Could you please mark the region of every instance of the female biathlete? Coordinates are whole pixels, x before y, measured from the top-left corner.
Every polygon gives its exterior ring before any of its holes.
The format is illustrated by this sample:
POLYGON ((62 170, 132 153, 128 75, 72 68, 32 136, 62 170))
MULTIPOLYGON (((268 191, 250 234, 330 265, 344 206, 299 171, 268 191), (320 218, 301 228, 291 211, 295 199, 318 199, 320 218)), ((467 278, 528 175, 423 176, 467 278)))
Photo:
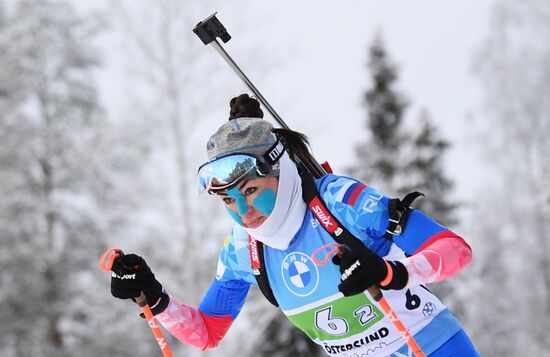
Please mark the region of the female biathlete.
POLYGON ((444 304, 423 285, 449 279, 472 261, 471 249, 463 239, 417 210, 400 210, 396 224, 391 200, 374 189, 353 178, 329 174, 313 182, 314 196, 324 203, 326 212, 308 206, 303 198, 304 190, 309 190, 296 155, 299 150, 307 150, 307 140, 303 135, 286 129, 275 129, 263 117, 258 101, 244 94, 231 100, 230 120, 220 127, 207 142, 208 161, 198 170, 198 179, 202 190, 218 196, 235 223, 222 245, 216 276, 198 308, 187 305, 165 291, 143 259, 135 254, 122 255, 115 261, 111 282, 112 295, 122 299, 135 298, 143 291, 158 321, 173 335, 184 343, 203 349, 216 348, 242 309, 250 286, 260 284, 265 295, 282 310, 289 320, 331 356, 409 356, 409 348, 394 325, 367 291, 372 286, 380 286, 386 300, 426 355, 437 357, 459 356, 466 357, 478 355, 459 322, 444 304), (360 243, 350 246, 334 241, 344 228, 360 243), (323 264, 336 248, 338 252, 328 264, 323 264), (343 226, 334 231, 332 218, 343 226))

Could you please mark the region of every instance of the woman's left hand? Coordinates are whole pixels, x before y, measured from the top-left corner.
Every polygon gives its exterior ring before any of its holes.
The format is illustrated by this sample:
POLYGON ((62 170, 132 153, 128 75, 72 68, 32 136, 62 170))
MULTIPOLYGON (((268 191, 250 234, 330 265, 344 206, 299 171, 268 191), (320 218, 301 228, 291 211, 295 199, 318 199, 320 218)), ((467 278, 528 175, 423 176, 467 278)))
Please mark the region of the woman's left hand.
POLYGON ((363 292, 373 285, 377 285, 384 289, 392 289, 399 290, 406 286, 408 279, 408 274, 404 265, 398 261, 386 261, 368 248, 366 246, 359 249, 352 250, 345 245, 338 256, 333 257, 333 263, 339 266, 341 277, 341 282, 338 287, 340 292, 347 296, 355 295, 363 292))

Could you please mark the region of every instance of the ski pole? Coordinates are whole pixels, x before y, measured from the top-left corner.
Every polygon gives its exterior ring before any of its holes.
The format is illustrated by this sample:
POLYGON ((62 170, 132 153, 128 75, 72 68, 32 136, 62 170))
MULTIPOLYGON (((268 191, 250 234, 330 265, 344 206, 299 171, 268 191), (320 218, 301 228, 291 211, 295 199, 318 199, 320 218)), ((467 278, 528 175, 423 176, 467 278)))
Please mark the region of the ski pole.
POLYGON ((384 312, 384 313, 393 324, 403 339, 409 347, 416 357, 426 357, 426 355, 416 341, 410 332, 398 317, 397 315, 383 295, 382 292, 378 286, 374 285, 367 289, 372 298, 377 302, 384 312))
MULTIPOLYGON (((162 352, 164 357, 173 357, 173 355, 154 316, 143 292, 135 299, 141 308, 144 315, 162 352)), ((119 259, 123 254, 121 250, 117 248, 110 248, 104 253, 100 259, 100 269, 108 273, 111 270, 116 259, 119 259)))
MULTIPOLYGON (((232 38, 226 29, 216 16, 217 12, 214 13, 196 25, 193 31, 205 45, 211 45, 243 82, 255 95, 273 117, 283 128, 290 129, 289 127, 269 103, 252 82, 225 50, 217 39, 218 36, 225 44, 232 38)), ((426 356, 417 343, 414 338, 398 317, 377 286, 372 286, 367 290, 371 296, 380 306, 388 318, 393 324, 404 340, 417 357, 424 357, 426 356)), ((326 174, 324 168, 312 157, 300 155, 300 160, 315 178, 320 178, 326 174)))

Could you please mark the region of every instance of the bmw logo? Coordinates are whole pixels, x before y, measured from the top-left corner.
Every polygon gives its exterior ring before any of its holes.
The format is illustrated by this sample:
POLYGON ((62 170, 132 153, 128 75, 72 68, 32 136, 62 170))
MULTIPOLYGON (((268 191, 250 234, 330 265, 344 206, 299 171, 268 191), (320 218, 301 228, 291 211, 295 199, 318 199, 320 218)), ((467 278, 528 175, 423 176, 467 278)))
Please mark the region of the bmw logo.
POLYGON ((287 288, 296 296, 307 296, 314 292, 318 285, 319 281, 319 272, 316 265, 312 261, 308 255, 298 252, 290 253, 283 259, 281 269, 283 280, 287 288))

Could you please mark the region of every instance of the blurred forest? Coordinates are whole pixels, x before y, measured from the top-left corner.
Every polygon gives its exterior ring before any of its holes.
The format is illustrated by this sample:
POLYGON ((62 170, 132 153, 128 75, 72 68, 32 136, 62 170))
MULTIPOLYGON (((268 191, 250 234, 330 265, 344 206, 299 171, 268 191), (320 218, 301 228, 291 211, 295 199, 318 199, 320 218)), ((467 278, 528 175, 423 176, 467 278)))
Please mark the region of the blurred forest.
MULTIPOLYGON (((226 119, 229 99, 237 94, 229 83, 238 81, 210 49, 204 47, 190 29, 217 8, 214 0, 195 2, 181 0, 96 2, 60 0, 0 0, 0 239, 0 307, 3 321, 0 325, 0 356, 161 356, 156 342, 134 303, 116 300, 109 294, 109 276, 99 270, 98 260, 105 249, 113 246, 143 255, 165 288, 185 302, 197 306, 214 276, 218 253, 231 221, 212 197, 197 196, 195 170, 205 158, 204 145, 209 134, 226 119)), ((459 317, 482 356, 550 356, 550 255, 546 229, 550 222, 550 78, 550 2, 542 0, 510 1, 496 1, 491 11, 490 24, 471 60, 472 72, 482 88, 483 105, 469 121, 469 139, 483 163, 480 183, 473 200, 453 199, 452 188, 462 179, 445 172, 446 150, 453 145, 452 138, 443 138, 427 107, 409 128, 402 120, 414 95, 399 90, 399 65, 395 65, 382 34, 364 40, 365 83, 358 111, 364 113, 364 127, 350 129, 365 132, 364 141, 355 144, 357 156, 349 172, 394 196, 416 189, 428 194, 421 208, 463 235, 473 248, 475 263, 449 282, 431 287, 459 317)), ((202 352, 168 338, 175 356, 322 355, 253 289, 237 322, 216 350, 202 352)), ((237 47, 250 69, 256 73, 277 73, 277 64, 293 58, 237 47)), ((270 17, 250 16, 237 26, 258 26, 270 17)), ((246 8, 228 8, 226 17, 248 16, 246 8)), ((238 41, 259 41, 248 34, 238 41)))

